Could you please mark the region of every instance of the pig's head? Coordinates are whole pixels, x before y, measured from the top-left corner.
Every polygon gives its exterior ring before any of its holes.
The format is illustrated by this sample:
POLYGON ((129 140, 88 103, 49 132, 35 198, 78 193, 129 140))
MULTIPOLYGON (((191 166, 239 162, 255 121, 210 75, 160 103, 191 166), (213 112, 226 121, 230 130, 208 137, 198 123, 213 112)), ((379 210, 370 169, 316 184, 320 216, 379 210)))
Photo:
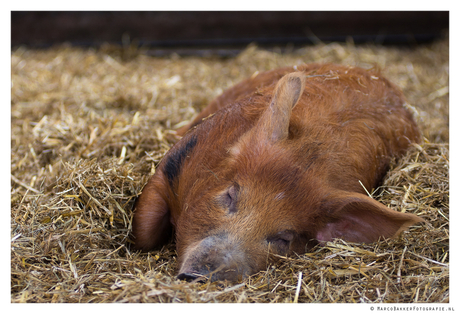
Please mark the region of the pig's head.
POLYGON ((300 148, 289 139, 289 123, 292 110, 299 100, 305 85, 305 77, 301 72, 295 72, 284 77, 277 83, 271 103, 254 125, 223 150, 217 139, 206 143, 192 133, 184 137, 182 144, 172 149, 165 162, 145 188, 137 203, 133 224, 136 248, 148 250, 163 243, 174 225, 179 261, 179 278, 190 280, 206 277, 216 280, 226 280, 235 281, 264 269, 272 256, 305 252, 307 247, 336 238, 357 242, 371 242, 383 237, 393 237, 409 226, 422 220, 416 216, 393 211, 369 197, 358 193, 341 191, 326 184, 321 175, 324 170, 306 166, 298 157, 300 148))

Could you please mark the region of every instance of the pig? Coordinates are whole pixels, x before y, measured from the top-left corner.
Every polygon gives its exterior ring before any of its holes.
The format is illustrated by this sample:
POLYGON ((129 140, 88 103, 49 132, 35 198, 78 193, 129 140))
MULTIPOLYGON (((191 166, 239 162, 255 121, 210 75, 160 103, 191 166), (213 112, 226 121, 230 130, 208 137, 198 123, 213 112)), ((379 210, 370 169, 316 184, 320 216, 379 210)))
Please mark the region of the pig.
POLYGON ((367 193, 378 187, 389 167, 390 161, 401 156, 411 144, 420 142, 421 136, 402 91, 382 76, 379 71, 329 64, 308 64, 258 73, 226 91, 214 100, 187 126, 176 132, 183 137, 168 151, 136 201, 133 220, 134 249, 146 251, 161 247, 174 236, 178 257, 178 278, 188 280, 237 281, 265 269, 273 257, 304 253, 318 245, 337 239, 359 243, 370 243, 381 239, 397 237, 400 233, 423 219, 414 214, 395 211, 373 199, 367 193))

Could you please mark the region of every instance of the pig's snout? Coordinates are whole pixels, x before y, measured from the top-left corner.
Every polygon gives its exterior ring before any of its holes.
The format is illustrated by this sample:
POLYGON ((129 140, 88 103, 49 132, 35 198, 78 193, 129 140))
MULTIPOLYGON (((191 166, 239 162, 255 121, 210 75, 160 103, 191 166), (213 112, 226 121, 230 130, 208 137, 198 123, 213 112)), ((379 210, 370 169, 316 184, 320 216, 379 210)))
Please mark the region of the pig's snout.
POLYGON ((191 281, 200 279, 205 280, 209 278, 212 281, 226 280, 234 282, 240 280, 251 272, 248 264, 246 256, 242 250, 240 245, 237 241, 226 235, 219 235, 217 236, 210 236, 202 240, 186 252, 184 259, 177 278, 183 280, 191 281))

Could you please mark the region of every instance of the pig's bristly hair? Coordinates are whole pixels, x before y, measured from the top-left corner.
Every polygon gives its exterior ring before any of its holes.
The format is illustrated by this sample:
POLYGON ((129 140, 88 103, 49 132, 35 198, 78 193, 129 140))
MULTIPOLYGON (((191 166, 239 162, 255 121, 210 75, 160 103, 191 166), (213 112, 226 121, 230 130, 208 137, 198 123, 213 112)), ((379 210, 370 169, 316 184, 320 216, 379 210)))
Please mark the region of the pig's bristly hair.
MULTIPOLYGON (((228 247, 220 239, 232 238, 238 245, 232 247, 242 268, 252 272, 264 267, 266 260, 264 243, 270 243, 270 248, 279 249, 289 247, 291 252, 303 253, 310 243, 328 241, 337 238, 355 242, 371 242, 383 237, 394 237, 422 219, 412 214, 394 211, 367 196, 359 182, 368 190, 376 188, 388 168, 390 159, 401 155, 411 143, 420 141, 420 133, 411 115, 403 106, 406 101, 400 90, 376 72, 341 66, 312 64, 261 73, 231 88, 210 103, 190 125, 177 132, 183 134, 190 130, 166 155, 136 203, 133 225, 135 248, 149 250, 165 242, 175 227, 179 265, 183 264, 185 256, 193 256, 193 260, 185 261, 190 269, 204 269, 201 263, 210 258, 213 263, 220 260, 218 256, 203 256, 201 240, 212 236, 216 243, 216 252, 218 247, 228 247), (231 187, 241 185, 238 193, 231 187), (276 235, 289 234, 289 239, 276 235), (203 121, 210 114, 214 115, 203 121)), ((225 269, 217 272, 217 277, 226 278, 225 269)))

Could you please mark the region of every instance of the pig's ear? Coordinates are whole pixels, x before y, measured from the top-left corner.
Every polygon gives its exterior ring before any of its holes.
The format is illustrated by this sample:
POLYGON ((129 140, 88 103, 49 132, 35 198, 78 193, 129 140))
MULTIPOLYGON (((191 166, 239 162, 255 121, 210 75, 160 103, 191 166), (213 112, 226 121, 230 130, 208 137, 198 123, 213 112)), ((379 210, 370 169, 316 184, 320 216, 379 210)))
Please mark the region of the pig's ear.
POLYGON ((304 90, 306 78, 304 72, 293 72, 282 77, 277 84, 275 88, 272 100, 269 106, 264 112, 258 122, 254 130, 261 136, 267 138, 267 135, 269 141, 274 142, 288 138, 289 123, 292 111, 292 110, 298 102, 304 90))
POLYGON ((406 213, 402 213, 392 210, 364 194, 343 192, 337 196, 333 196, 321 206, 322 221, 321 226, 316 235, 316 239, 320 241, 330 241, 335 238, 339 238, 351 242, 355 242, 359 243, 363 242, 368 243, 376 241, 380 238, 391 238, 395 237, 410 226, 416 223, 423 221, 423 219, 413 214, 406 213))
POLYGON ((149 181, 134 205, 133 229, 134 243, 134 250, 149 251, 166 243, 171 238, 173 227, 170 218, 170 211, 165 200, 166 186, 166 182, 162 172, 158 171, 149 181))

